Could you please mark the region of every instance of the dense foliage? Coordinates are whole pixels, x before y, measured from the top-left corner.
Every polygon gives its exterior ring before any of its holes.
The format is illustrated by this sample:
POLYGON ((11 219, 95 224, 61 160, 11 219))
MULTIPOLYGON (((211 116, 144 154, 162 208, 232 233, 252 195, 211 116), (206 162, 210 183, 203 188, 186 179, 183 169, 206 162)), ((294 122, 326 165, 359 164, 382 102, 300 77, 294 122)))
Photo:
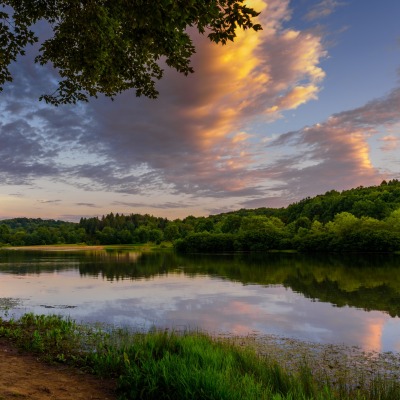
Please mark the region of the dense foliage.
POLYGON ((21 245, 32 245, 85 242, 89 244, 126 244, 169 241, 174 243, 177 250, 188 252, 255 251, 277 250, 322 251, 376 251, 383 252, 400 250, 400 183, 397 179, 387 182, 383 181, 380 186, 361 187, 341 192, 331 191, 313 198, 308 198, 280 209, 264 208, 245 210, 197 218, 192 216, 171 221, 165 218, 137 214, 123 215, 111 213, 101 218, 82 218, 78 224, 59 221, 19 218, 0 222, 0 244, 21 245))
POLYGON ((85 101, 90 97, 101 93, 111 97, 130 88, 135 88, 137 96, 144 95, 154 99, 158 94, 155 85, 155 80, 160 79, 164 73, 160 65, 160 58, 169 66, 186 75, 193 72, 189 59, 196 50, 187 28, 192 28, 203 34, 207 33, 209 39, 216 43, 224 43, 235 38, 235 32, 238 28, 260 30, 261 26, 252 22, 259 13, 245 5, 242 0, 216 0, 202 1, 194 0, 134 1, 112 0, 54 0, 50 1, 16 0, 0 1, 0 55, 0 92, 4 83, 13 79, 8 66, 25 52, 25 48, 39 40, 35 31, 38 22, 47 23, 48 36, 39 47, 35 62, 41 65, 50 64, 58 70, 61 79, 54 93, 42 96, 45 101, 55 105, 85 101))
POLYGON ((0 245, 9 244, 15 246, 38 245, 66 243, 79 243, 84 241, 86 234, 84 229, 80 228, 78 224, 70 222, 37 219, 21 218, 8 219, 0 222, 0 245))

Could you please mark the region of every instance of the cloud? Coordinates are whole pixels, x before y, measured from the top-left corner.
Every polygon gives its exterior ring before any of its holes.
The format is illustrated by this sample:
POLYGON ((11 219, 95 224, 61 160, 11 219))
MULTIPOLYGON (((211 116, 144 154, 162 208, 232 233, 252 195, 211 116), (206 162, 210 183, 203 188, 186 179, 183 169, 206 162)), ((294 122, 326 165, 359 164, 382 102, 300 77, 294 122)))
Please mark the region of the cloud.
POLYGON ((54 199, 56 200, 38 200, 39 203, 44 204, 55 204, 60 203, 63 201, 59 199, 54 199))
POLYGON ((381 150, 386 152, 395 150, 400 147, 400 137, 392 135, 387 135, 378 140, 380 140, 382 142, 382 146, 380 148, 381 150))
POLYGON ((318 3, 312 6, 306 15, 305 14, 305 19, 308 21, 312 21, 323 18, 327 17, 333 13, 336 9, 338 7, 346 4, 347 3, 337 1, 335 0, 323 0, 318 3))
POLYGON ((19 120, 11 122, 0 124, 0 183, 5 184, 27 184, 36 177, 44 175, 57 175, 58 169, 51 160, 53 153, 43 145, 42 139, 31 125, 23 120, 19 120))
MULTIPOLYGON (((293 154, 282 158, 261 172, 267 176, 277 181, 284 182, 281 186, 277 185, 276 189, 285 190, 289 192, 292 199, 299 198, 323 192, 335 188, 348 188, 363 185, 367 186, 378 183, 384 177, 372 164, 370 160, 370 149, 367 141, 371 136, 380 134, 382 128, 387 129, 399 123, 398 104, 400 104, 400 88, 395 88, 386 96, 369 102, 361 107, 335 114, 322 123, 283 134, 272 142, 266 145, 271 148, 286 146, 293 149, 293 154)), ((398 145, 398 139, 394 140, 390 135, 383 141, 398 145)))
POLYGON ((6 84, 0 98, 0 183, 7 185, 31 185, 37 178, 46 177, 56 179, 64 173, 65 167, 58 158, 66 152, 65 143, 68 143, 69 151, 74 149, 71 132, 78 129, 82 133, 83 120, 79 117, 83 106, 67 107, 58 109, 52 108, 38 101, 39 96, 49 90, 49 83, 55 76, 55 72, 50 66, 40 67, 33 63, 35 48, 31 47, 27 49, 27 57, 19 57, 17 62, 11 65, 14 81, 6 84))
MULTIPOLYGON (((33 50, 14 66, 15 81, 6 88, 0 106, 1 111, 0 154, 9 158, 0 161, 1 183, 6 184, 28 184, 41 177, 71 185, 78 189, 89 191, 100 190, 135 195, 166 194, 192 196, 192 199, 233 197, 238 198, 261 197, 265 188, 260 182, 258 162, 259 150, 254 148, 257 138, 249 132, 249 127, 255 120, 267 122, 281 117, 283 112, 294 109, 317 97, 325 75, 319 64, 326 55, 320 34, 312 31, 301 31, 285 28, 291 16, 290 0, 253 1, 248 4, 262 11, 260 20, 264 29, 260 32, 239 32, 235 42, 222 46, 210 43, 207 38, 193 32, 197 52, 193 58, 195 74, 185 77, 166 67, 164 79, 157 85, 161 96, 156 100, 136 97, 133 91, 123 93, 113 102, 102 97, 83 105, 54 108, 38 102, 37 98, 42 94, 51 91, 56 72, 49 66, 42 68, 32 65, 33 50)), ((174 202, 154 202, 155 207, 167 204, 172 208, 174 202)))
POLYGON ((78 202, 80 203, 76 203, 74 204, 78 206, 89 207, 94 208, 99 207, 96 204, 92 203, 78 202))
POLYGON ((180 209, 191 206, 191 205, 187 204, 170 202, 160 203, 156 203, 154 204, 150 203, 128 202, 116 201, 112 204, 118 206, 122 205, 123 206, 127 206, 131 208, 146 208, 167 209, 180 209))
POLYGON ((20 193, 9 193, 8 196, 20 198, 24 197, 24 194, 20 193))
MULTIPOLYGON (((249 144, 252 138, 246 131, 255 118, 269 120, 280 117, 283 111, 295 108, 317 96, 324 74, 318 64, 325 55, 320 36, 311 32, 302 32, 284 28, 284 23, 290 19, 289 0, 264 2, 259 0, 252 3, 255 8, 263 11, 261 20, 265 30, 258 32, 239 32, 235 42, 222 47, 211 43, 203 36, 193 33, 197 51, 193 59, 196 74, 186 77, 166 68, 165 78, 159 84, 160 97, 157 101, 136 97, 133 92, 125 92, 113 102, 103 98, 84 105, 54 109, 36 101, 37 97, 48 90, 48 77, 56 78, 50 66, 43 69, 31 65, 29 57, 14 66, 17 78, 8 89, 7 100, 2 103, 5 117, 14 123, 24 123, 30 125, 30 132, 24 135, 25 147, 30 143, 38 148, 26 149, 23 154, 33 158, 25 172, 21 165, 12 176, 26 181, 30 175, 52 177, 85 190, 104 190, 130 194, 147 194, 155 190, 168 191, 172 193, 214 197, 235 196, 241 197, 259 194, 260 189, 252 177, 254 155, 249 144)), ((9 154, 15 154, 14 150, 22 146, 15 142, 9 154)))
POLYGON ((282 24, 290 17, 289 1, 270 1, 267 8, 264 2, 258 1, 254 8, 264 9, 262 22, 265 30, 258 32, 240 32, 235 42, 223 47, 212 44, 204 37, 194 34, 197 52, 193 59, 195 74, 186 78, 171 70, 166 70, 165 77, 159 84, 160 98, 156 100, 138 99, 131 92, 122 94, 112 103, 105 99, 90 103, 86 114, 93 122, 93 126, 80 136, 78 142, 81 147, 89 147, 97 142, 103 145, 98 152, 108 160, 107 164, 80 167, 76 175, 87 176, 89 167, 91 179, 106 187, 128 193, 145 190, 147 186, 168 186, 173 192, 207 196, 247 196, 257 193, 259 189, 252 178, 251 167, 254 161, 249 145, 251 136, 246 133, 247 126, 256 118, 267 120, 278 118, 283 111, 293 109, 317 96, 324 73, 318 64, 326 54, 321 43, 321 37, 311 32, 303 32, 285 29, 282 24), (140 181, 128 171, 146 169, 146 174, 140 181), (127 171, 122 183, 112 172, 116 170, 127 171))

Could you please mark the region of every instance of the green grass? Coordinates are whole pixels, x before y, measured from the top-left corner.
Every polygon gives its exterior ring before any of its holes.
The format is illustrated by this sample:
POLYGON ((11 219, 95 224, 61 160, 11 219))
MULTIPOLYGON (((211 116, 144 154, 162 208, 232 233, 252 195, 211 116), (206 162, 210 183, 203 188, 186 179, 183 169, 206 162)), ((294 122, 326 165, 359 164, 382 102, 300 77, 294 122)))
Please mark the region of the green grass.
POLYGON ((223 340, 216 340, 204 334, 198 333, 179 334, 167 331, 158 331, 147 333, 134 333, 119 329, 108 329, 78 324, 71 320, 56 316, 49 316, 26 314, 18 320, 0 320, 0 337, 7 338, 23 349, 39 354, 49 362, 60 362, 70 364, 101 376, 114 377, 118 383, 118 394, 120 399, 171 399, 260 400, 264 399, 277 400, 319 400, 326 399, 393 400, 400 399, 400 383, 376 379, 357 388, 349 382, 322 382, 315 379, 305 364, 294 374, 290 374, 274 362, 256 355, 254 351, 237 347, 223 340))

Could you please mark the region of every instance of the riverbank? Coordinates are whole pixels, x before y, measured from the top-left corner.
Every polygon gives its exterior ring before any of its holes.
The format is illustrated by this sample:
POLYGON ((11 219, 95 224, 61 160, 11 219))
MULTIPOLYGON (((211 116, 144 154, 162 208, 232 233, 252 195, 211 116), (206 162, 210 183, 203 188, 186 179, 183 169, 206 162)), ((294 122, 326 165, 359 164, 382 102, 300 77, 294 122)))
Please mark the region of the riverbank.
MULTIPOLYGON (((55 392, 56 387, 38 383, 39 375, 24 373, 20 362, 3 361, 10 347, 16 346, 50 363, 48 374, 71 374, 72 379, 83 370, 97 374, 99 378, 114 377, 118 394, 124 398, 162 399, 169 398, 190 399, 198 397, 199 393, 207 393, 201 398, 240 399, 292 399, 303 398, 319 400, 326 399, 370 399, 391 400, 400 399, 399 367, 400 363, 399 354, 364 352, 354 347, 331 345, 323 345, 267 335, 233 336, 211 336, 197 332, 183 334, 166 331, 141 333, 100 326, 79 325, 72 321, 55 316, 37 316, 28 313, 19 320, 4 321, 0 319, 0 357, 11 373, 20 374, 31 387, 42 388, 45 393, 55 392)), ((27 372, 37 367, 28 363, 27 372)), ((14 352, 14 357, 25 357, 14 352)), ((63 397, 36 397, 46 399, 63 397)), ((85 397, 103 399, 109 397, 85 397)), ((53 382, 60 382, 56 376, 53 382)), ((85 379, 89 383, 93 378, 85 379)), ((64 398, 80 398, 72 396, 64 398)))
MULTIPOLYGON (((268 335, 250 335, 245 337, 231 336, 219 336, 214 339, 227 341, 243 348, 252 348, 263 358, 274 360, 282 367, 291 373, 297 373, 301 367, 305 363, 311 368, 313 376, 319 380, 328 380, 332 384, 341 382, 344 378, 352 385, 357 386, 379 376, 384 379, 399 379, 400 355, 392 353, 366 352, 356 347, 351 347, 343 345, 325 345, 268 335)), ((115 382, 111 380, 99 379, 92 375, 83 373, 80 369, 66 366, 62 364, 48 363, 41 361, 31 353, 20 351, 10 340, 0 339, 0 399, 4 399, 17 397, 23 399, 39 400, 56 399, 60 400, 75 399, 87 399, 110 400, 116 399, 115 382)))
POLYGON ((26 251, 49 251, 53 252, 58 251, 89 251, 104 250, 106 246, 102 245, 86 245, 82 244, 70 245, 60 244, 62 245, 46 245, 24 246, 14 246, 0 247, 0 250, 26 251))
POLYGON ((44 245, 24 246, 8 246, 0 247, 0 251, 2 250, 15 251, 47 251, 51 252, 82 251, 101 251, 106 250, 137 251, 143 252, 157 250, 165 250, 172 249, 172 243, 168 242, 163 242, 162 244, 158 245, 152 243, 142 244, 120 245, 97 245, 75 244, 44 245))

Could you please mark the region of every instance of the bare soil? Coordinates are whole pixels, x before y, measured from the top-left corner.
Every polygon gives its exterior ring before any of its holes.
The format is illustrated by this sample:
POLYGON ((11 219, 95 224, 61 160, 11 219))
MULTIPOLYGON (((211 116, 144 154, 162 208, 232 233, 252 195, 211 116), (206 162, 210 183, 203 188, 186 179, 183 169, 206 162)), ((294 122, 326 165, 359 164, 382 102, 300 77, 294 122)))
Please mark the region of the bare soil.
POLYGON ((86 374, 76 369, 62 365, 46 364, 40 361, 32 355, 21 352, 6 340, 0 338, 0 400, 12 399, 47 400, 113 400, 117 399, 115 392, 115 383, 111 380, 102 380, 91 375, 86 374))

